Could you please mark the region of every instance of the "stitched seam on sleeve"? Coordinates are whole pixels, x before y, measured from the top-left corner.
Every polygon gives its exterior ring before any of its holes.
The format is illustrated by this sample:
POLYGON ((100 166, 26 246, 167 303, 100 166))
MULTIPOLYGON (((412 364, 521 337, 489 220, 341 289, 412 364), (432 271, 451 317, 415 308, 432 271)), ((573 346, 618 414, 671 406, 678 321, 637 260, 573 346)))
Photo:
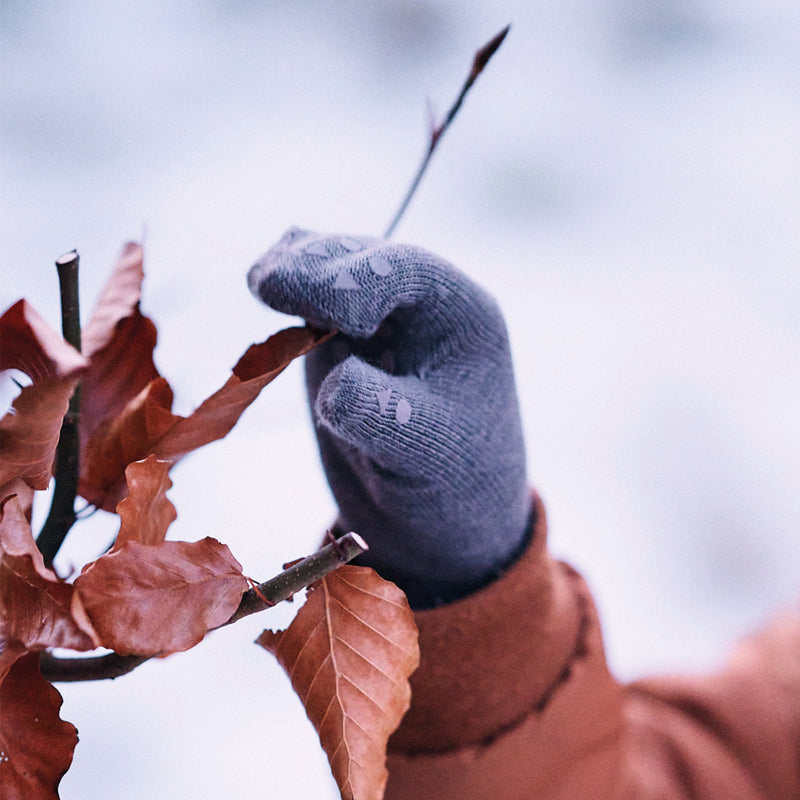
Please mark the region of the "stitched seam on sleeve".
POLYGON ((543 713, 560 687, 569 681, 575 664, 588 654, 587 640, 590 627, 591 617, 589 609, 589 602, 585 594, 576 586, 581 577, 568 565, 560 562, 556 565, 566 572, 575 602, 577 606, 579 618, 574 645, 562 669, 540 697, 532 704, 524 708, 520 714, 491 734, 473 742, 462 743, 454 747, 440 748, 417 748, 402 751, 402 755, 406 757, 429 755, 443 755, 472 748, 482 748, 490 746, 496 741, 520 726, 533 715, 543 713))
POLYGON ((522 724, 533 714, 540 714, 544 712, 559 688, 569 681, 573 671, 574 665, 588 654, 587 640, 590 624, 589 603, 584 593, 578 590, 575 584, 579 576, 572 568, 565 564, 559 562, 558 566, 566 571, 578 609, 579 621, 573 648, 563 667, 551 684, 547 687, 542 695, 533 705, 528 707, 513 720, 489 736, 478 742, 478 746, 487 746, 522 724))

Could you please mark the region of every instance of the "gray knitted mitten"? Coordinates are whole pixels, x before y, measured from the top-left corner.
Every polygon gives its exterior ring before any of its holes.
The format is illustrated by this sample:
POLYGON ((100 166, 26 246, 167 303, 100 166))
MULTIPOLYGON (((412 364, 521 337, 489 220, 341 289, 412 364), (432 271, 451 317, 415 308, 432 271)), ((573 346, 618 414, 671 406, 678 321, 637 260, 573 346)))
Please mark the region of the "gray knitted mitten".
POLYGON ((360 560, 400 586, 417 609, 457 599, 488 583, 517 556, 524 544, 530 509, 522 434, 504 318, 492 298, 444 260, 421 249, 367 237, 324 236, 293 228, 249 270, 250 290, 265 303, 282 312, 303 317, 313 326, 339 330, 339 334, 306 356, 307 389, 323 464, 340 511, 342 528, 359 532, 371 548, 360 560))

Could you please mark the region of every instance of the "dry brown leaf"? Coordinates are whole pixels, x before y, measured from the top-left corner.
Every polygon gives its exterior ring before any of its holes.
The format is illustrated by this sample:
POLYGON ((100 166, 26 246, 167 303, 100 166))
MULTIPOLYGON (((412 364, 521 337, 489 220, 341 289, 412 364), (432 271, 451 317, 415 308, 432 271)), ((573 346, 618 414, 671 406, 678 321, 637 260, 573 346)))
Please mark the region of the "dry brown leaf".
POLYGON ((144 276, 143 265, 143 248, 139 243, 127 242, 124 246, 113 271, 106 283, 96 304, 89 322, 82 331, 82 349, 85 355, 91 356, 106 346, 111 340, 117 325, 120 321, 130 316, 132 311, 137 308, 141 298, 141 287, 144 276))
POLYGON ((318 734, 343 798, 355 800, 378 800, 382 798, 387 776, 385 763, 388 738, 398 726, 410 703, 409 677, 418 666, 419 658, 417 631, 412 612, 402 591, 369 568, 344 566, 327 576, 315 587, 287 630, 279 632, 264 631, 257 642, 274 654, 289 676, 318 734))
POLYGON ((20 477, 33 489, 47 489, 63 417, 80 375, 86 369, 87 361, 60 337, 26 301, 20 300, 0 316, 0 370, 17 369, 29 376, 33 382, 23 389, 14 401, 12 409, 0 421, 0 493, 6 494, 5 485, 20 477))
POLYGON ((182 418, 171 412, 173 393, 165 378, 157 378, 128 403, 124 410, 116 417, 105 420, 92 435, 81 458, 81 472, 80 493, 87 501, 107 511, 113 511, 127 493, 124 474, 128 464, 142 459, 153 453, 157 442, 182 418))
POLYGON ((209 537, 197 542, 166 541, 154 546, 130 540, 120 549, 103 556, 86 566, 75 582, 75 589, 103 645, 122 655, 151 656, 189 649, 201 641, 208 630, 226 623, 237 608, 248 583, 242 575, 241 566, 225 545, 209 537))
POLYGON ((29 376, 33 381, 53 377, 63 378, 76 375, 85 369, 87 363, 85 358, 67 343, 46 322, 26 300, 19 300, 0 316, 0 340, 2 344, 0 351, 0 370, 17 369, 29 376))
POLYGON ((33 501, 35 494, 35 490, 30 487, 23 479, 19 478, 11 481, 4 485, 0 490, 0 501, 4 500, 12 495, 16 495, 17 500, 24 515, 30 523, 32 519, 33 501))
POLYGON ((0 685, 0 796, 5 800, 57 800, 59 782, 71 764, 74 749, 78 739, 75 727, 59 718, 62 696, 40 673, 38 653, 29 653, 16 660, 0 685))
POLYGON ((0 797, 10 800, 52 800, 57 798, 57 785, 70 764, 77 737, 74 727, 60 718, 61 695, 42 677, 38 664, 40 651, 50 647, 63 647, 79 650, 91 650, 97 646, 97 640, 71 585, 65 583, 46 567, 33 539, 28 519, 16 496, 11 496, 0 503, 0 797))
POLYGON ((0 654, 8 643, 17 643, 28 650, 41 650, 52 647, 61 647, 86 651, 97 647, 97 640, 93 630, 83 615, 80 605, 75 603, 73 586, 59 579, 54 572, 46 567, 33 539, 29 523, 16 497, 13 496, 0 503, 0 654))
POLYGON ((149 456, 147 459, 129 464, 125 473, 129 493, 125 499, 118 504, 117 511, 121 522, 119 531, 112 550, 119 550, 129 541, 137 541, 144 544, 155 545, 164 541, 169 527, 178 515, 175 508, 165 494, 173 484, 168 475, 171 463, 159 460, 154 456, 149 456))
POLYGON ((189 452, 225 436, 264 387, 286 368, 293 359, 308 352, 328 335, 304 327, 286 329, 275 334, 263 343, 251 346, 234 368, 233 374, 222 388, 209 397, 188 418, 171 413, 172 392, 164 377, 154 380, 115 417, 102 423, 90 438, 83 456, 80 493, 91 503, 111 512, 126 493, 124 471, 129 463, 142 459, 151 454, 174 464, 189 452))
POLYGON ((155 324, 141 313, 139 306, 143 276, 143 253, 141 245, 132 242, 125 245, 114 270, 103 290, 88 324, 82 333, 82 353, 90 359, 90 367, 83 379, 82 412, 80 426, 82 448, 86 445, 88 438, 105 419, 118 415, 158 374, 152 357, 157 339, 155 324))
POLYGON ((281 373, 294 359, 307 353, 330 335, 305 327, 292 327, 280 331, 270 337, 263 343, 251 345, 232 370, 232 375, 222 388, 205 400, 189 417, 179 420, 157 445, 155 452, 159 458, 176 461, 189 452, 213 441, 223 438, 234 426, 243 412, 256 398, 263 388, 281 373))

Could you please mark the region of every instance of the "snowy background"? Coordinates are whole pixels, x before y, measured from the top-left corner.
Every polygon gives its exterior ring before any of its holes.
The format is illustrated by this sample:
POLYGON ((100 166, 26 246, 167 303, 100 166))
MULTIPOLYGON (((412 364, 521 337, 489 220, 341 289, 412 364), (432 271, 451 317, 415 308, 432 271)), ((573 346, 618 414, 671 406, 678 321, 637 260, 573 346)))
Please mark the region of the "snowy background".
MULTIPOLYGON (((83 310, 86 317, 125 239, 145 237, 147 276, 142 307, 159 324, 158 366, 176 390, 176 410, 185 414, 225 380, 241 351, 290 322, 251 299, 244 278, 248 266, 292 224, 354 234, 383 232, 426 146, 426 96, 442 114, 460 85, 476 48, 511 20, 511 34, 467 101, 395 238, 423 245, 452 260, 494 292, 506 314, 515 356, 531 478, 548 503, 553 550, 572 561, 591 582, 603 616, 610 664, 623 679, 656 671, 709 669, 719 664, 733 641, 800 594, 800 5, 794 0, 595 0, 551 2, 345 1, 2 2, 1 307, 24 295, 57 327, 58 295, 53 259, 75 246, 81 253, 83 310)), ((62 686, 63 713, 81 732, 74 765, 62 783, 62 799, 250 796, 335 797, 323 755, 287 680, 270 655, 250 643, 265 625, 284 625, 295 611, 285 606, 217 633, 193 651, 151 664, 113 683, 62 686)), ((214 535, 228 543, 249 574, 263 579, 314 548, 334 513, 308 421, 299 365, 295 365, 260 397, 228 438, 197 453, 173 472, 174 539, 214 535)), ((64 570, 94 555, 116 531, 100 513, 76 529, 58 565, 64 570)))

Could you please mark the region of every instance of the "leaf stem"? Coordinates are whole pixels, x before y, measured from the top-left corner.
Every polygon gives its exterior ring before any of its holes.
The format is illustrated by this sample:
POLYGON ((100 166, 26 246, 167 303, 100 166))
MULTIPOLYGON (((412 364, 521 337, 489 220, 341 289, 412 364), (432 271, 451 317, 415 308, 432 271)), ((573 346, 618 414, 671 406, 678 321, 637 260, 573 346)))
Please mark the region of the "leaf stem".
MULTIPOLYGON (((285 570, 276 576, 244 592, 239 606, 232 616, 220 627, 224 627, 252 614, 262 611, 286 599, 369 549, 359 534, 350 532, 285 570)), ((110 653, 100 656, 76 657, 58 657, 48 652, 43 652, 40 657, 40 665, 44 678, 54 682, 72 682, 114 679, 130 672, 147 661, 150 657, 133 655, 123 656, 116 653, 110 653)))
POLYGON ((442 122, 438 125, 433 124, 427 150, 404 198, 384 234, 384 238, 390 238, 400 220, 403 216, 421 181, 427 169, 434 152, 439 142, 457 114, 466 95, 478 77, 502 43, 510 29, 508 24, 488 42, 475 53, 470 71, 459 93, 442 122))
MULTIPOLYGON (((79 426, 81 399, 80 383, 71 397, 67 413, 63 420, 57 449, 54 474, 55 482, 51 506, 48 516, 37 538, 37 544, 46 564, 51 565, 70 529, 76 520, 75 499, 77 495, 80 469, 79 457, 80 453, 79 426)), ((61 302, 62 332, 65 340, 77 350, 81 352, 81 336, 79 294, 79 254, 73 250, 59 257, 55 263, 59 278, 61 302)))

